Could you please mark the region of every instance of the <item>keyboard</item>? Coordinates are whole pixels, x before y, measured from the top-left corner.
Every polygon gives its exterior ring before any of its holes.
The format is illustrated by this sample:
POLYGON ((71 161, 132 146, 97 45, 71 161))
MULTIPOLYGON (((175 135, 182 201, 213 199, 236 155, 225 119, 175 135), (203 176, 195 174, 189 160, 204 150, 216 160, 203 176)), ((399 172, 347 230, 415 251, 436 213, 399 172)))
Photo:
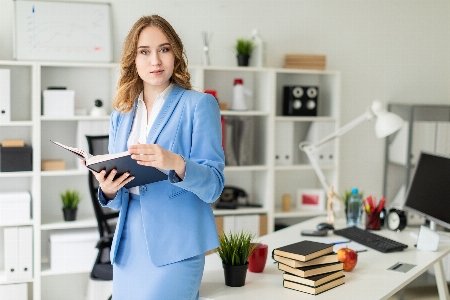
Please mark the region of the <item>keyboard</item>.
POLYGON ((365 230, 361 229, 357 227, 353 226, 338 230, 334 230, 334 234, 344 237, 373 249, 377 250, 384 253, 402 251, 409 246, 407 245, 365 230))

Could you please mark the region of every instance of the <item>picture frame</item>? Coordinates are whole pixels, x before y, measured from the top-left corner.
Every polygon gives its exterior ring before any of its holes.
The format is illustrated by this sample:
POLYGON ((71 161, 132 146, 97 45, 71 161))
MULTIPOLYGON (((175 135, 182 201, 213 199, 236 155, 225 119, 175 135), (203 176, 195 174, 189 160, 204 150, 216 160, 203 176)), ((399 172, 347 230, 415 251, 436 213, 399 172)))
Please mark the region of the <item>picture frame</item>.
POLYGON ((297 189, 297 208, 301 210, 310 211, 325 211, 325 192, 321 189, 297 189))

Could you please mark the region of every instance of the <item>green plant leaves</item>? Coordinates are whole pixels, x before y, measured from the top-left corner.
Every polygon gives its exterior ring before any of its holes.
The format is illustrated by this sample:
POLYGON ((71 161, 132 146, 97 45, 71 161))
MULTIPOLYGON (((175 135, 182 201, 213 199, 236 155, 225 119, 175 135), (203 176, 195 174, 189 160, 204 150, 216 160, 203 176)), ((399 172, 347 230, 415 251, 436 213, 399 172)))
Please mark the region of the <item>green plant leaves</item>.
POLYGON ((236 43, 234 47, 237 53, 237 54, 250 55, 251 55, 252 52, 254 47, 253 41, 248 39, 243 38, 239 38, 236 43))
POLYGON ((60 194, 63 204, 63 208, 66 209, 76 209, 78 205, 81 200, 81 196, 79 192, 75 190, 73 190, 67 189, 65 192, 60 194))
POLYGON ((226 233, 224 232, 222 236, 219 236, 219 243, 220 245, 217 252, 221 259, 224 264, 231 265, 244 265, 253 251, 258 245, 258 243, 252 243, 252 239, 255 238, 253 234, 241 231, 236 233, 226 233))

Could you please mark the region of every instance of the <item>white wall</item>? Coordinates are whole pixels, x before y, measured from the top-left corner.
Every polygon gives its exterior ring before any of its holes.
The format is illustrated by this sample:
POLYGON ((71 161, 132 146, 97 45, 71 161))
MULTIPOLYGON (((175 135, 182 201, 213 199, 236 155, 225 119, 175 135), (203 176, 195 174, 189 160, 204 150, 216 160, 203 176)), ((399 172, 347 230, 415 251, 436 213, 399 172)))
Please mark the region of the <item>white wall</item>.
MULTIPOLYGON (((262 37, 267 43, 267 67, 282 67, 285 53, 314 53, 327 55, 327 68, 342 71, 341 123, 344 124, 362 113, 373 99, 377 98, 384 102, 442 104, 450 104, 450 1, 446 0, 298 0, 168 0, 162 1, 142 0, 96 0, 96 2, 111 2, 112 9, 115 61, 119 60, 122 42, 132 24, 142 15, 159 14, 169 20, 180 35, 186 46, 190 64, 200 64, 202 56, 201 31, 212 31, 211 60, 213 65, 224 66, 236 64, 232 46, 237 37, 248 36, 253 28, 258 28, 262 37)), ((373 132, 373 124, 367 122, 341 138, 341 164, 340 181, 341 189, 357 186, 367 194, 381 195, 384 153, 384 142, 376 139, 373 132)), ((0 59, 13 59, 13 0, 0 0, 0 59)))

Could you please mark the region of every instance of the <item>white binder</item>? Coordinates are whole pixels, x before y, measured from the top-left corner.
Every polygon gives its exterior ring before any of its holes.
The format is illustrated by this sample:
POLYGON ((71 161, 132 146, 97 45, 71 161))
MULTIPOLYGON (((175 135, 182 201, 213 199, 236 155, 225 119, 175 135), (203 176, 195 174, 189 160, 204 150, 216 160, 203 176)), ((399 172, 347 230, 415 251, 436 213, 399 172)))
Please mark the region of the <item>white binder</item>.
POLYGON ((7 123, 11 121, 10 116, 11 118, 10 106, 11 101, 10 88, 11 90, 10 83, 10 70, 8 69, 0 69, 0 123, 7 123))
POLYGON ((19 279, 31 279, 33 271, 33 250, 32 243, 33 237, 32 226, 26 226, 24 227, 19 227, 18 232, 18 275, 19 279))
POLYGON ((6 227, 4 230, 4 253, 6 280, 9 281, 16 280, 19 278, 18 267, 18 227, 6 227))

